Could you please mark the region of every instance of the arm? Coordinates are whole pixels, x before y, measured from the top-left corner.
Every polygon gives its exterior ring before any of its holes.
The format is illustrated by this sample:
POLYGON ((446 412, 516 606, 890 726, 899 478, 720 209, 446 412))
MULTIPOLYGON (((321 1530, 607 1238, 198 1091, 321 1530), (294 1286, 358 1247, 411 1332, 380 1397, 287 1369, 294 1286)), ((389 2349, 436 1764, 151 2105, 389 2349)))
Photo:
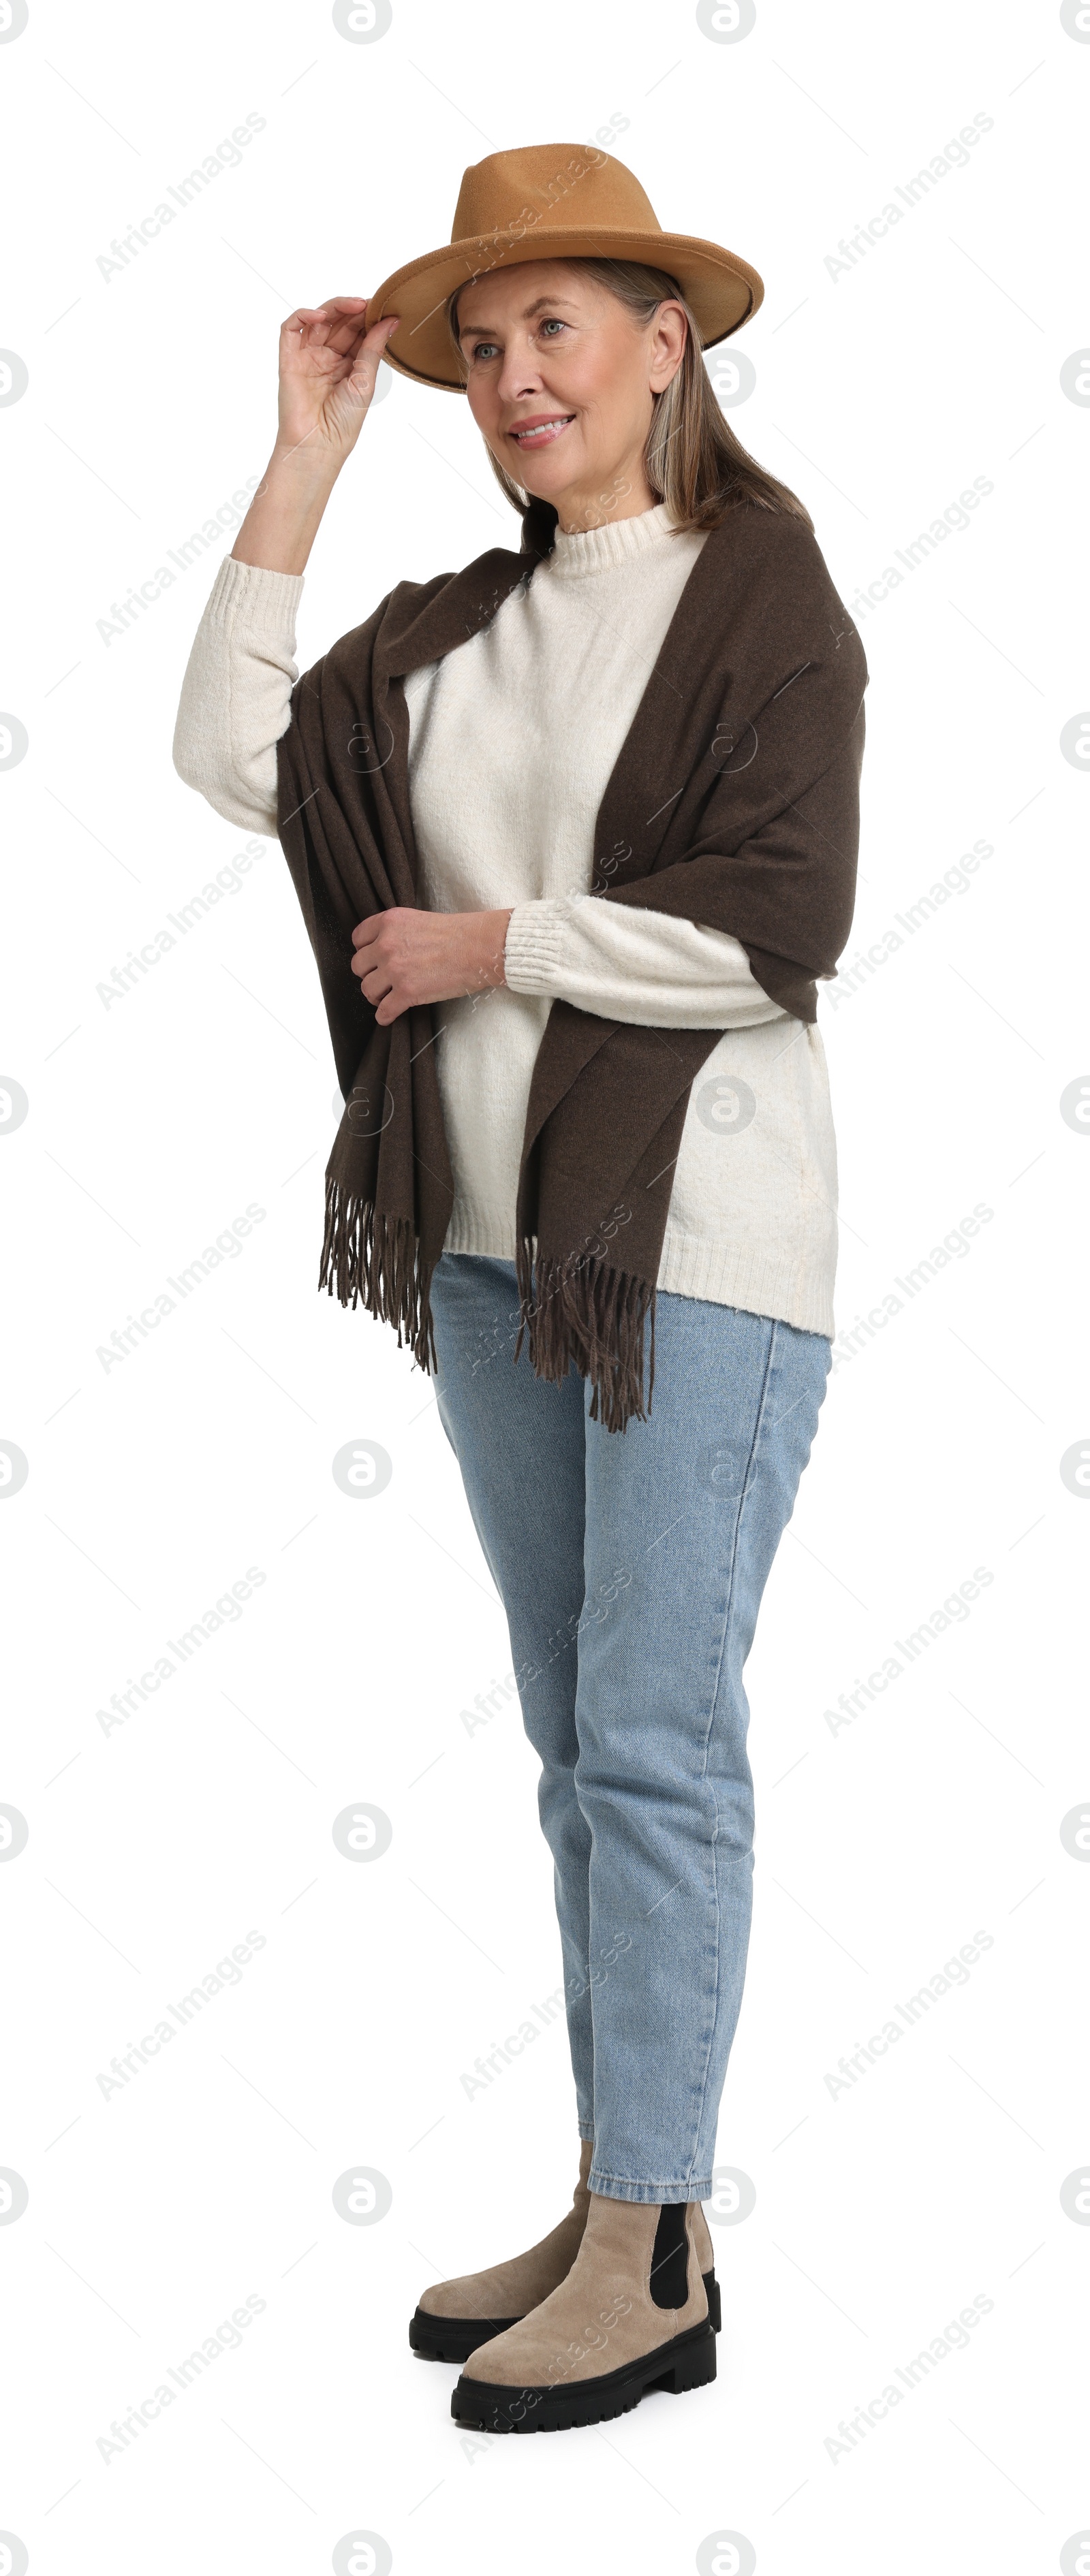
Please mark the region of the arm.
MULTIPOLYGON (((759 819, 766 791, 753 763, 722 777, 697 822, 697 839, 687 856, 598 897, 575 895, 488 913, 445 915, 406 910, 378 913, 354 930, 352 968, 383 1024, 415 1004, 443 1001, 507 982, 515 991, 548 993, 611 1020, 663 1027, 732 1029, 788 1016, 811 1023, 815 1016, 814 978, 832 976, 851 924, 859 824, 859 778, 865 722, 861 697, 850 728, 830 757, 821 739, 825 701, 812 709, 802 701, 801 755, 828 764, 766 820, 759 819), (747 830, 747 789, 754 822, 747 830)), ((762 733, 772 767, 777 743, 776 710, 789 731, 799 702, 781 688, 761 715, 762 733)))
POLYGON ((588 894, 517 905, 511 913, 505 948, 506 983, 515 991, 552 995, 593 1014, 642 1025, 701 1029, 746 1027, 784 1015, 753 977, 745 951, 732 935, 654 910, 630 911, 588 894))
POLYGON ((183 683, 173 747, 175 769, 228 821, 275 836, 277 828, 277 742, 290 723, 290 693, 296 679, 294 622, 305 566, 335 482, 359 434, 371 402, 380 355, 397 323, 388 317, 367 334, 360 329, 367 298, 331 298, 322 308, 299 308, 280 329, 279 433, 268 467, 238 534, 232 556, 221 565, 194 643, 183 683))
MULTIPOLYGON (((277 743, 290 726, 290 696, 294 681, 294 613, 306 564, 335 482, 355 444, 372 400, 379 359, 398 322, 386 316, 364 333, 365 297, 342 297, 296 311, 280 329, 279 438, 228 561, 220 569, 187 667, 175 737, 175 766, 228 819, 276 833, 278 820, 277 743)), ((352 965, 381 1022, 394 1018, 416 995, 395 999, 393 991, 409 942, 414 979, 428 983, 427 999, 440 999, 502 983, 507 912, 447 916, 395 911, 375 916, 356 927, 352 965)))
POLYGON ((744 948, 729 934, 649 910, 633 914, 586 894, 524 903, 507 910, 452 915, 402 909, 375 914, 355 928, 353 968, 383 1025, 414 1004, 458 998, 504 984, 516 991, 562 999, 593 1014, 633 1024, 696 1029, 748 1027, 786 1014, 753 977, 744 948))
MULTIPOLYGON (((853 720, 830 757, 824 744, 815 745, 817 758, 825 751, 826 764, 765 820, 746 830, 744 802, 730 813, 732 790, 754 781, 753 804, 760 814, 761 790, 755 761, 735 779, 724 776, 701 821, 694 845, 685 859, 610 890, 607 904, 632 914, 657 911, 679 920, 697 915, 709 926, 738 938, 759 985, 789 1014, 811 1022, 815 1015, 815 980, 831 978, 851 928, 859 837, 859 780, 865 736, 865 707, 861 695, 853 720)), ((802 710, 812 740, 821 733, 820 711, 802 710)), ((776 739, 766 710, 761 723, 771 759, 776 739)), ((785 690, 778 693, 781 706, 791 704, 785 690)))
POLYGON ((173 759, 178 775, 230 823, 275 839, 277 832, 277 741, 290 723, 290 693, 298 674, 294 658, 296 613, 303 577, 256 567, 230 556, 220 566, 186 666, 174 736, 173 759))

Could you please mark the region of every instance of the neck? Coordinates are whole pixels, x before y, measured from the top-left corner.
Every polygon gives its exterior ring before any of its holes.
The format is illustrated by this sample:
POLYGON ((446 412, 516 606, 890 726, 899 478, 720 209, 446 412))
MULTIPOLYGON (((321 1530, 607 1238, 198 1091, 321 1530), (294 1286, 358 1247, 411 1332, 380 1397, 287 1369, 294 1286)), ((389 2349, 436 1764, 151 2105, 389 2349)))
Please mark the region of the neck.
POLYGON ((649 484, 641 461, 628 460, 611 475, 603 476, 593 495, 577 483, 560 494, 538 496, 550 500, 557 511, 559 527, 564 534, 581 534, 616 521, 641 515, 656 506, 657 497, 649 484))

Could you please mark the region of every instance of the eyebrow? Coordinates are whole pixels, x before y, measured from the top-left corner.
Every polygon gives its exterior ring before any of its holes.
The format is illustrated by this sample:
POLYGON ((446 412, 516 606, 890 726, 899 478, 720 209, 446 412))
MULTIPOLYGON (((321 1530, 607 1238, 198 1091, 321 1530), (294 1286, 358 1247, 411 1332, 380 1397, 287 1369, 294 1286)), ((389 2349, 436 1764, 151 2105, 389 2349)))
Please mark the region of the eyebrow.
MULTIPOLYGON (((575 299, 559 295, 553 296, 541 295, 527 306, 518 318, 529 319, 546 309, 553 309, 565 304, 570 309, 575 309, 575 299)), ((486 336, 490 326, 478 323, 459 325, 459 339, 474 336, 486 336)))

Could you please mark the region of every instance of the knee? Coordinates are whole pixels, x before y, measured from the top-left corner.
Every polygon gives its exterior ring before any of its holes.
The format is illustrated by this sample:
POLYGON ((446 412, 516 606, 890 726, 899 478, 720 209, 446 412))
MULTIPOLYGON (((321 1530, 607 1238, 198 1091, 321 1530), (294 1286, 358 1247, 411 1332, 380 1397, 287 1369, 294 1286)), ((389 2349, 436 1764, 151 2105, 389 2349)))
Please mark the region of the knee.
POLYGON ((538 1811, 541 1830, 558 1867, 578 1857, 584 1867, 590 1839, 590 1827, 574 1790, 574 1768, 544 1767, 538 1788, 538 1811))
POLYGON ((549 1696, 538 1697, 532 1684, 522 1688, 521 1701, 524 1733, 541 1763, 544 1777, 570 1783, 579 1751, 573 1707, 568 1699, 563 1701, 549 1696))
POLYGON ((743 1746, 736 1767, 712 1771, 695 1758, 691 1763, 657 1763, 632 1746, 611 1753, 583 1741, 574 1770, 574 1793, 588 1826, 599 1840, 613 1834, 633 1836, 651 1848, 676 1834, 681 1840, 714 1846, 735 1859, 752 1851, 754 1821, 752 1779, 743 1746))

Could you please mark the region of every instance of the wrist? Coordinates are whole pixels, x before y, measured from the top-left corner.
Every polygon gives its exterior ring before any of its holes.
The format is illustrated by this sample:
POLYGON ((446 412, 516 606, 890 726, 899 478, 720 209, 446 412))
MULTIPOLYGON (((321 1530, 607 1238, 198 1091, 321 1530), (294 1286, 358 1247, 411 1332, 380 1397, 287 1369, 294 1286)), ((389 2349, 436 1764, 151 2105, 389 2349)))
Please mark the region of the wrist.
POLYGON ((298 494, 305 501, 312 496, 327 498, 346 460, 344 454, 333 451, 312 436, 295 443, 279 434, 262 479, 264 487, 298 494))
POLYGON ((482 992, 505 984, 504 946, 510 910, 482 910, 473 913, 447 916, 448 927, 446 933, 452 967, 461 992, 482 992))
POLYGON ((492 985, 498 988, 506 984, 505 946, 508 927, 511 917, 511 908, 499 910, 491 910, 481 915, 482 937, 482 949, 492 985))
POLYGON ((305 460, 278 447, 274 450, 232 548, 235 560, 299 576, 305 571, 310 552, 339 470, 312 456, 305 460))

